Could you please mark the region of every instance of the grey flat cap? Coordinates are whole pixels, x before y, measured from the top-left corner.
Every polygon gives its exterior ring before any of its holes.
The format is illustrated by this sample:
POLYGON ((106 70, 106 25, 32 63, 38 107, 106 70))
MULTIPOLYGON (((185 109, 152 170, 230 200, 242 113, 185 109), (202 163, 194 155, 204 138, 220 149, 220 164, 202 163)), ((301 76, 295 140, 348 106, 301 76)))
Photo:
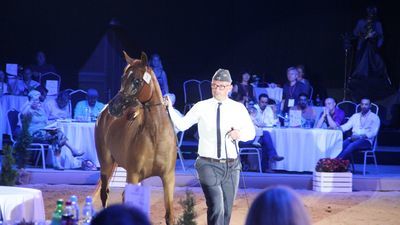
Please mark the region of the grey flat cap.
POLYGON ((225 69, 218 69, 213 76, 212 79, 213 80, 223 81, 228 82, 232 82, 231 76, 229 71, 225 69))

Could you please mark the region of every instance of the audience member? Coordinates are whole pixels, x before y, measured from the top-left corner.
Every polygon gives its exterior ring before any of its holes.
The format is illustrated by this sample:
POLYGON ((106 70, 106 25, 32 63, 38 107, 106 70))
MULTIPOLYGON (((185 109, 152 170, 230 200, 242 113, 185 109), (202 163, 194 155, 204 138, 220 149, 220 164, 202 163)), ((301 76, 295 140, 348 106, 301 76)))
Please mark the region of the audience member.
POLYGON ((39 83, 33 80, 32 79, 32 70, 28 67, 24 69, 23 74, 22 80, 17 80, 15 83, 15 85, 11 85, 12 91, 13 94, 18 95, 28 95, 28 93, 32 90, 33 90, 40 85, 39 83))
POLYGON ((307 92, 306 87, 302 82, 298 82, 297 80, 298 74, 298 70, 294 67, 290 67, 287 69, 287 73, 288 83, 284 84, 283 89, 283 98, 281 107, 281 111, 284 113, 288 112, 289 109, 297 104, 297 100, 299 96, 300 93, 305 93, 307 92))
POLYGON ((296 66, 298 73, 297 81, 302 82, 305 86, 305 93, 309 94, 307 95, 311 97, 313 96, 310 96, 314 93, 311 93, 312 88, 310 83, 307 79, 303 78, 305 77, 305 69, 303 65, 298 65, 296 66))
POLYGON ((70 119, 71 117, 71 106, 72 105, 68 104, 70 99, 69 92, 70 91, 62 91, 60 92, 59 92, 56 99, 49 99, 47 102, 48 112, 48 116, 49 120, 66 119, 70 119))
POLYGON ((315 126, 314 125, 316 118, 316 113, 312 106, 309 105, 309 96, 305 93, 300 93, 298 98, 297 103, 292 109, 297 110, 301 110, 302 112, 302 126, 305 127, 311 128, 315 126))
MULTIPOLYGON (((46 100, 47 95, 48 91, 44 86, 38 85, 34 90, 38 91, 40 93, 39 100, 41 103, 41 105, 47 116, 49 111, 48 109, 48 106, 46 100)), ((25 109, 30 107, 30 102, 28 101, 21 107, 21 111, 24 111, 25 109)))
POLYGON ((104 104, 98 101, 98 93, 96 89, 88 89, 87 92, 87 99, 85 100, 79 101, 76 105, 74 111, 74 119, 81 120, 82 120, 87 117, 87 113, 89 113, 90 118, 93 119, 97 118, 99 114, 102 110, 104 108, 104 104))
POLYGON ((248 72, 244 72, 241 76, 242 78, 240 83, 238 83, 234 84, 231 96, 233 100, 243 103, 246 107, 248 102, 254 100, 254 96, 253 87, 249 82, 250 78, 250 74, 248 72))
POLYGON ((370 99, 366 98, 362 98, 360 104, 361 112, 355 114, 344 124, 339 128, 343 131, 346 131, 352 129, 352 136, 343 141, 343 149, 341 153, 336 157, 339 158, 347 159, 352 152, 361 150, 370 149, 372 145, 374 139, 378 133, 380 125, 380 120, 378 115, 370 111, 371 105, 370 99))
POLYGON ((1 69, 0 71, 0 96, 4 94, 8 94, 9 92, 9 88, 11 91, 11 88, 8 82, 8 80, 6 75, 1 69))
POLYGON ((69 145, 65 136, 60 130, 53 127, 48 127, 48 118, 45 112, 39 99, 40 95, 40 92, 33 90, 28 93, 29 106, 25 108, 22 112, 23 116, 28 116, 32 119, 29 125, 29 132, 32 136, 33 142, 48 143, 52 145, 54 150, 55 158, 54 167, 55 169, 74 168, 81 168, 81 160, 73 157, 73 155, 78 156, 83 155, 69 145), (71 151, 65 151, 62 147, 65 145, 71 151))
POLYGON ((325 107, 319 118, 318 122, 316 124, 315 128, 326 128, 335 129, 344 123, 345 114, 340 108, 336 107, 336 102, 334 98, 330 97, 329 97, 325 99, 325 107))
POLYGON ((36 87, 35 90, 39 91, 41 95, 40 95, 39 99, 41 103, 42 101, 42 103, 45 102, 45 101, 47 97, 48 90, 44 86, 40 85, 36 87))
POLYGON ((275 187, 270 187, 260 194, 258 196, 253 202, 248 213, 245 225, 312 225, 307 211, 302 201, 296 192, 294 192, 291 188, 283 186, 277 186, 275 187))
POLYGON ((40 79, 40 76, 46 73, 51 72, 56 73, 56 70, 54 66, 46 62, 46 57, 44 52, 42 51, 38 51, 36 54, 36 64, 34 64, 30 66, 33 72, 33 79, 37 81, 41 80, 40 79))
POLYGON ((135 207, 119 204, 109 206, 98 213, 92 220, 90 224, 93 225, 151 225, 151 224, 147 216, 139 209, 135 207))
POLYGON ((254 106, 257 110, 257 125, 263 127, 269 126, 270 127, 277 125, 279 122, 277 115, 276 116, 276 107, 274 107, 274 104, 268 105, 268 102, 271 102, 267 94, 263 93, 261 95, 260 93, 258 100, 258 104, 254 106))
MULTIPOLYGON (((254 106, 254 109, 250 109, 249 112, 255 127, 256 132, 256 136, 254 140, 246 142, 240 142, 240 147, 250 147, 248 146, 261 147, 262 149, 262 155, 261 164, 263 172, 270 172, 270 167, 269 163, 273 161, 280 161, 284 159, 284 157, 278 155, 274 146, 273 147, 272 139, 269 132, 263 131, 263 127, 271 126, 270 127, 277 125, 279 121, 276 114, 276 107, 272 106, 276 103, 268 99, 268 95, 263 93, 259 97, 259 104, 254 106), (253 112, 255 108, 256 112, 253 112), (270 105, 267 104, 270 103, 270 105)), ((243 158, 245 164, 246 162, 246 158, 243 158)))
POLYGON ((159 55, 157 54, 153 54, 151 57, 151 58, 149 63, 153 70, 156 76, 159 83, 161 89, 162 95, 164 95, 169 92, 168 82, 166 72, 164 71, 162 63, 159 55))

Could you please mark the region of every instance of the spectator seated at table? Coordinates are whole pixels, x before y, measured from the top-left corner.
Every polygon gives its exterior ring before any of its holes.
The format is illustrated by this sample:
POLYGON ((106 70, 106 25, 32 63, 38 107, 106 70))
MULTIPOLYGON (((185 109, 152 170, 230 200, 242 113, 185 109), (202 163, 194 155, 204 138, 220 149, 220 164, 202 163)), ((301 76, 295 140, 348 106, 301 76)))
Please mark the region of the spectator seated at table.
POLYGON ((55 99, 50 99, 46 102, 48 110, 48 119, 50 120, 65 119, 71 119, 71 109, 69 104, 68 104, 70 99, 69 92, 67 91, 60 91, 55 99))
POLYGON ((302 114, 302 119, 301 124, 302 122, 302 127, 306 127, 310 128, 314 127, 315 119, 316 121, 316 113, 312 106, 310 106, 309 101, 309 96, 305 93, 300 93, 298 98, 297 103, 295 106, 290 109, 293 110, 301 110, 302 114))
POLYGON ((44 52, 42 51, 38 51, 36 54, 35 61, 36 59, 36 64, 34 64, 30 66, 32 70, 33 74, 33 79, 37 81, 39 81, 41 76, 42 75, 46 73, 51 72, 56 73, 56 69, 55 69, 54 65, 48 64, 46 61, 46 57, 44 52))
POLYGON ((244 72, 241 76, 241 82, 239 83, 234 84, 232 91, 231 98, 236 101, 243 103, 246 106, 249 101, 253 101, 255 100, 254 97, 253 87, 249 82, 250 78, 250 74, 248 72, 244 72))
POLYGON ((84 120, 87 116, 87 111, 89 111, 90 118, 93 120, 97 118, 99 114, 104 107, 104 104, 98 101, 98 93, 96 89, 87 89, 87 99, 85 100, 79 101, 76 105, 74 111, 74 119, 80 120, 84 120))
POLYGON ((352 136, 343 141, 343 149, 341 153, 336 158, 347 159, 352 152, 357 151, 369 149, 371 148, 374 139, 378 133, 380 125, 380 120, 378 116, 370 110, 371 106, 370 99, 366 98, 362 98, 360 104, 361 112, 353 114, 348 121, 340 127, 343 132, 352 129, 352 136))
POLYGON ((301 82, 297 81, 298 74, 298 70, 294 67, 289 67, 287 70, 287 75, 288 83, 284 84, 283 89, 283 98, 281 108, 282 113, 287 113, 289 109, 290 108, 296 105, 297 105, 297 101, 301 93, 307 93, 307 87, 301 82))
POLYGON ((23 80, 18 80, 12 85, 11 86, 12 90, 12 94, 17 95, 28 95, 28 93, 32 90, 33 90, 40 85, 37 81, 32 80, 32 70, 28 67, 26 67, 23 72, 22 79, 23 80))
POLYGON ((245 225, 311 225, 310 217, 300 197, 291 188, 283 186, 278 186, 274 187, 270 187, 263 192, 259 194, 253 202, 248 212, 248 213, 245 225))
POLYGON ((298 82, 302 82, 305 86, 305 93, 309 94, 307 95, 309 96, 314 93, 311 93, 312 88, 310 83, 307 79, 303 78, 305 77, 305 69, 304 65, 298 65, 296 66, 298 73, 297 80, 298 82))
MULTIPOLYGON (((284 157, 278 155, 274 146, 273 147, 272 139, 268 131, 263 131, 263 127, 271 127, 277 125, 279 121, 276 114, 276 107, 275 103, 272 99, 268 99, 268 95, 262 93, 259 97, 259 103, 252 108, 248 109, 256 130, 256 136, 254 140, 246 142, 239 142, 240 147, 261 147, 262 151, 262 157, 261 164, 263 172, 270 172, 269 162, 276 161, 280 161, 284 159, 284 157)), ((246 163, 246 159, 244 159, 244 163, 246 163)))
POLYGON ((40 92, 33 90, 28 93, 29 103, 29 107, 26 107, 22 113, 23 116, 28 116, 32 119, 29 125, 29 132, 32 136, 33 142, 44 143, 48 143, 52 145, 54 149, 55 161, 53 165, 55 169, 74 168, 81 168, 82 159, 76 158, 73 156, 80 156, 84 154, 72 148, 68 143, 68 141, 64 134, 58 129, 52 126, 50 128, 48 125, 48 118, 45 112, 39 99, 40 95, 40 92), (68 151, 63 148, 64 144, 69 149, 68 151))
POLYGON ((0 72, 0 97, 3 94, 9 94, 9 90, 11 90, 10 83, 9 85, 8 80, 6 75, 1 69, 0 72))
POLYGON ((325 106, 323 111, 320 115, 319 119, 315 126, 315 128, 326 128, 335 129, 337 128, 344 123, 345 115, 344 110, 343 112, 340 108, 336 107, 336 102, 334 98, 330 97, 329 97, 325 99, 325 106))

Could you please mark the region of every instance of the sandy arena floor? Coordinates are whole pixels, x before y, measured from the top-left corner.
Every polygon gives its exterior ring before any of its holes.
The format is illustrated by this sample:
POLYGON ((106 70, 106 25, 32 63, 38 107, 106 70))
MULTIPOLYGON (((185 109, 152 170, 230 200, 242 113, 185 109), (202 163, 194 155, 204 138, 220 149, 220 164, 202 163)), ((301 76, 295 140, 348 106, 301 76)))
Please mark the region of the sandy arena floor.
MULTIPOLYGON (((400 224, 400 192, 395 191, 391 192, 373 192, 333 193, 327 194, 304 190, 297 190, 304 202, 312 218, 313 224, 324 225, 332 224, 339 225, 343 224, 354 225, 376 224, 377 225, 396 225, 400 224)), ((96 186, 82 185, 44 185, 26 185, 22 186, 39 189, 42 191, 46 209, 46 219, 50 219, 58 198, 69 198, 70 195, 74 194, 78 196, 80 205, 82 207, 86 195, 92 195, 96 186)), ((240 190, 236 199, 231 222, 232 225, 240 225, 244 224, 248 209, 247 199, 250 205, 261 189, 246 189, 248 191, 240 190)), ((154 187, 151 190, 151 220, 153 224, 164 224, 164 213, 163 192, 162 188, 154 187)), ((206 208, 205 201, 200 187, 189 188, 195 193, 196 201, 197 223, 200 225, 206 224, 206 208)), ((174 206, 177 218, 181 215, 182 209, 178 202, 179 199, 184 198, 186 188, 175 188, 175 201, 174 206)), ((111 190, 111 203, 116 203, 121 201, 121 189, 116 188, 111 190)), ((98 199, 95 203, 97 209, 101 209, 98 199)))

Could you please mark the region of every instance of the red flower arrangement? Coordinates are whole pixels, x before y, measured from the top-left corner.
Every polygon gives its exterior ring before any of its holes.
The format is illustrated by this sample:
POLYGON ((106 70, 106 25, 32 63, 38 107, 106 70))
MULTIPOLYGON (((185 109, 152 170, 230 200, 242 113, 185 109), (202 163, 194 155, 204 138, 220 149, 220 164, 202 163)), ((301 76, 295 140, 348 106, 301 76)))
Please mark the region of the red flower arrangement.
POLYGON ((321 158, 317 163, 315 170, 318 172, 347 172, 348 170, 349 164, 349 160, 337 159, 325 158, 321 158))

